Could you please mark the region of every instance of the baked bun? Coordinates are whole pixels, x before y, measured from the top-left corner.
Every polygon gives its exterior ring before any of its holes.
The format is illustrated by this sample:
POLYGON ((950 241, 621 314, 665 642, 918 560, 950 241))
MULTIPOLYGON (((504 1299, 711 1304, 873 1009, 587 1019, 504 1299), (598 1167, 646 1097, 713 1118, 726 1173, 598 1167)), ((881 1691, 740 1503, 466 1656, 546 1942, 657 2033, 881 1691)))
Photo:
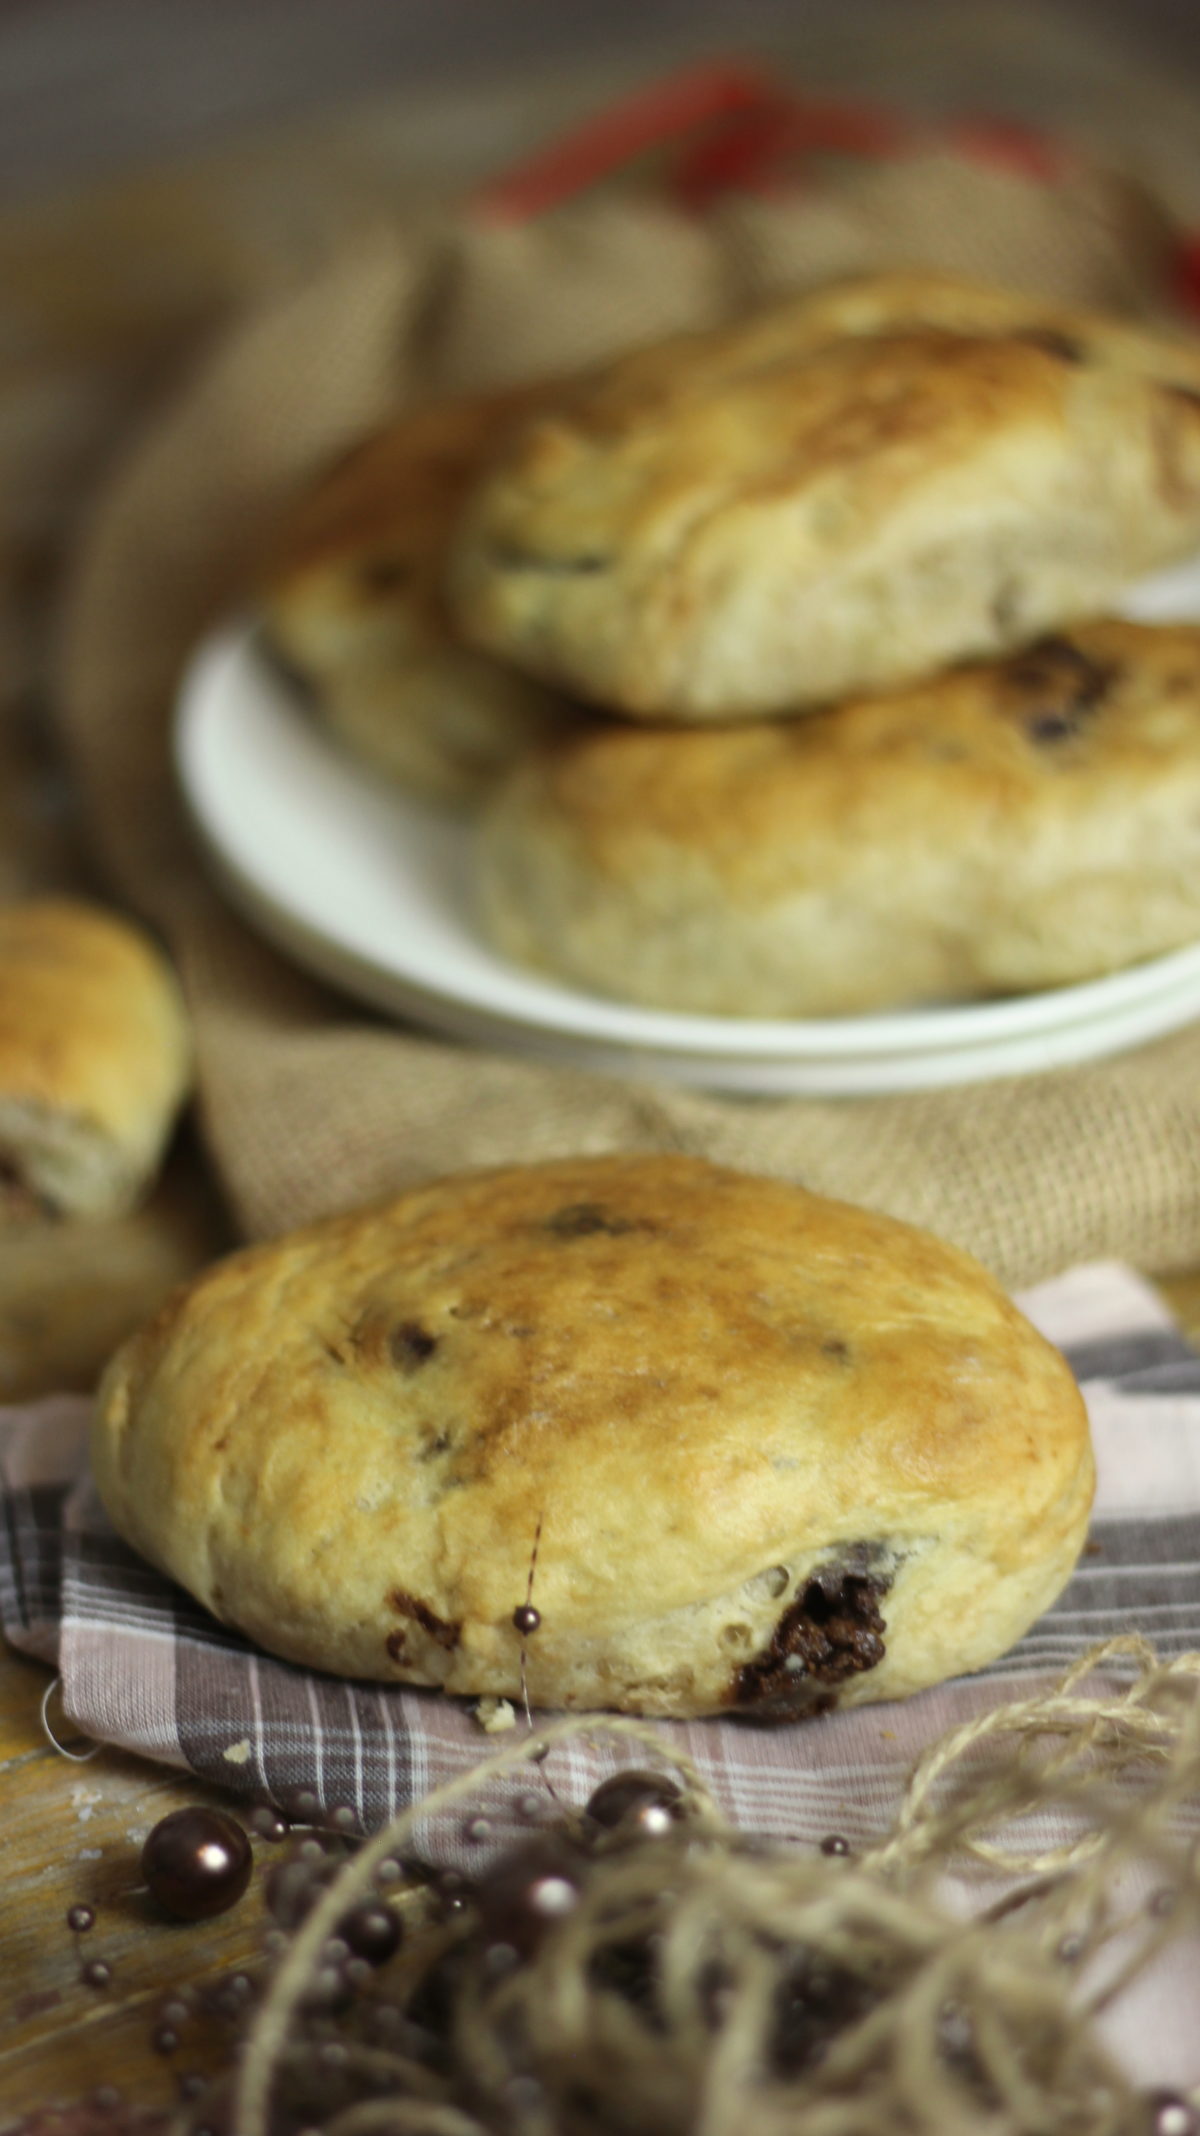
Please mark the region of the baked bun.
POLYGON ((31 1203, 68 1217, 120 1215, 138 1200, 155 1173, 190 1079, 190 1042, 183 1002, 170 965, 148 936, 126 919, 80 900, 42 899, 0 906, 0 1220, 27 1214, 31 1203))
POLYGON ((456 612, 472 641, 600 704, 637 717, 693 722, 774 713, 911 680, 952 661, 1000 652, 1108 606, 1127 581, 1200 544, 1200 348, 1009 293, 921 273, 874 278, 787 300, 743 323, 630 354, 529 417, 498 453, 464 516, 452 564, 456 612))
POLYGON ((596 723, 533 754, 499 790, 481 825, 479 910, 485 931, 504 954, 591 989, 663 1009, 765 1017, 814 1017, 1031 990, 1095 977, 1200 938, 1200 627, 1144 627, 1110 620, 1081 627, 998 663, 959 669, 907 690, 850 702, 805 718, 682 731, 596 723))
POLYGON ((228 1625, 289 1660, 361 1678, 399 1679, 470 1695, 519 1693, 522 1638, 514 1625, 538 1545, 532 1602, 541 1622, 526 1641, 529 1696, 541 1706, 683 1716, 727 1711, 781 1718, 907 1693, 997 1658, 1058 1594, 1081 1547, 1093 1485, 1084 1405, 1065 1363, 972 1260, 906 1225, 681 1155, 571 1159, 452 1177, 229 1258, 183 1292, 114 1358, 100 1390, 92 1456, 99 1490, 120 1533, 228 1625))
POLYGON ((434 798, 470 799, 533 738, 567 716, 559 694, 463 643, 451 625, 442 593, 445 550, 466 489, 496 433, 532 403, 529 391, 514 391, 418 409, 369 438, 336 465, 300 503, 267 575, 260 600, 269 645, 309 688, 320 719, 362 760, 407 787, 434 798))

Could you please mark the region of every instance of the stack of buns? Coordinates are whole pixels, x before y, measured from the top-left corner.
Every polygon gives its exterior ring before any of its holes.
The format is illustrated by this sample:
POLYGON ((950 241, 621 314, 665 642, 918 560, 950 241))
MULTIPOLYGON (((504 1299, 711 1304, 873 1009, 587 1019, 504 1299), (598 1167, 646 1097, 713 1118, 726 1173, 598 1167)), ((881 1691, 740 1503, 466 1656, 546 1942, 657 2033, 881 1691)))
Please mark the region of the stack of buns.
POLYGON ((350 744, 411 784, 480 798, 480 922, 504 953, 586 988, 665 1008, 734 1015, 819 1016, 1062 985, 1122 967, 1200 936, 1200 626, 1140 627, 1109 614, 1131 580, 1200 548, 1200 347, 991 288, 914 272, 841 284, 780 303, 741 323, 637 351, 587 376, 427 410, 366 445, 319 490, 268 577, 267 634, 350 744))

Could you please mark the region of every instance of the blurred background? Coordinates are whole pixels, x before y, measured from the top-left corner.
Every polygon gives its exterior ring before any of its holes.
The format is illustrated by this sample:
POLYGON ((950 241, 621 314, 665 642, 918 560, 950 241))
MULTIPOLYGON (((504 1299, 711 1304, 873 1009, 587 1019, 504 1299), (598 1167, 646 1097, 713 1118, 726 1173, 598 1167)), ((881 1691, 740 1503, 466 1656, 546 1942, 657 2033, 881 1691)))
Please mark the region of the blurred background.
POLYGON ((346 0, 0 0, 0 692, 9 702, 28 687, 47 586, 82 503, 136 421, 234 310, 302 276, 357 232, 383 220, 436 214, 591 114, 680 69, 710 63, 756 66, 822 107, 889 112, 933 135, 967 121, 1040 129, 1128 177, 1186 239, 1200 228, 1200 4, 1195 0, 738 0, 346 0))
POLYGON ((603 91, 645 67, 730 48, 774 54, 828 86, 880 94, 897 85, 931 111, 968 95, 1016 113, 1044 107, 1049 95, 1064 115, 1137 126, 1137 111, 1122 113, 1129 61, 1172 102, 1182 98, 1200 70, 1200 9, 1190 0, 936 0, 538 0, 204 0, 0 0, 0 178, 10 199, 202 150, 224 139, 318 116, 336 107, 361 107, 364 155, 432 176, 450 159, 467 169, 509 149, 552 83, 574 109, 587 97, 586 72, 603 91), (386 112, 405 96, 407 144, 389 142, 386 112))
POLYGON ((215 314, 303 268, 371 214, 454 196, 643 81, 705 58, 738 58, 778 69, 809 95, 890 104, 932 123, 966 113, 1052 126, 1135 171, 1185 219, 1200 223, 1200 9, 1192 0, 710 0, 204 0, 0 0, 0 491, 27 490, 18 517, 27 538, 121 410, 215 314))

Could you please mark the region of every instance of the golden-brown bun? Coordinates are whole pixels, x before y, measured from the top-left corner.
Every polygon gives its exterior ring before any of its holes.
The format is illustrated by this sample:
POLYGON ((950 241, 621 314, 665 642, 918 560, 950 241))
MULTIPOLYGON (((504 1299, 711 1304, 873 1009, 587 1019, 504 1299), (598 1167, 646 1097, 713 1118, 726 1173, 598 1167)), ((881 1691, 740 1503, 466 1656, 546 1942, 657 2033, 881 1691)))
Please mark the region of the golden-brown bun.
POLYGON ((470 1695, 518 1692, 521 1639, 514 1625, 538 1542, 533 1601, 542 1621, 527 1641, 529 1695, 543 1706, 684 1715, 730 1710, 784 1717, 905 1693, 998 1657, 1060 1591, 1082 1542, 1093 1483, 1084 1404, 1064 1362, 973 1261, 906 1225, 681 1155, 572 1159, 454 1177, 229 1258, 183 1292, 115 1357, 100 1390, 93 1447, 95 1479, 118 1531, 224 1621, 285 1658, 357 1677, 411 1680, 470 1695))
POLYGON ((326 725, 363 761, 423 795, 455 799, 472 797, 529 742, 568 715, 559 694, 464 644, 450 623, 442 590, 445 551, 466 489, 503 425, 530 405, 530 393, 514 391, 418 409, 366 440, 327 474, 300 504, 267 577, 261 600, 269 642, 311 690, 315 707, 326 725))
POLYGON ((65 1216, 115 1216, 135 1204, 154 1174, 190 1080, 190 1038, 179 988, 167 960, 140 928, 111 912, 78 900, 46 898, 0 906, 0 1220, 33 1201, 65 1216))
POLYGON ((805 1018, 1035 989, 1096 977, 1200 937, 1200 627, 1144 627, 1110 620, 1084 626, 997 663, 951 671, 922 686, 850 702, 805 718, 682 731, 596 723, 533 754, 500 789, 481 826, 479 911, 488 936, 507 955, 588 988, 655 1007, 718 1014, 805 1018))
POLYGON ((1128 580, 1200 544, 1200 348, 1054 307, 1039 300, 923 274, 885 276, 793 298, 743 323, 629 355, 528 418, 499 451, 464 516, 452 565, 455 608, 471 641, 603 705, 635 716, 693 722, 786 711, 919 677, 950 661, 1000 652, 1107 607, 1128 580))

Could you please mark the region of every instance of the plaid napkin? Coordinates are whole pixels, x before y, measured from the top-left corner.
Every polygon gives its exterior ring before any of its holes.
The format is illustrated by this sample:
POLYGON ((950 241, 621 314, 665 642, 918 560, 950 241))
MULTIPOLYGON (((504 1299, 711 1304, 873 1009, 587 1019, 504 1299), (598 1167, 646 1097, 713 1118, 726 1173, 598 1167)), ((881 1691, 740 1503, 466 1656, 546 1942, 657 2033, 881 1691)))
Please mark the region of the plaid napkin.
MULTIPOLYGON (((209 1617, 188 1595, 145 1565, 112 1532, 86 1473, 87 1401, 65 1396, 0 1412, 0 1620, 11 1643, 59 1668, 64 1711, 86 1735, 195 1772, 210 1783, 287 1808, 307 1789, 318 1813, 347 1805, 361 1828, 371 1830, 510 1738, 486 1736, 470 1706, 431 1692, 339 1680, 272 1659, 209 1617)), ((941 1731, 1059 1671, 1102 1638, 1136 1629, 1152 1639, 1164 1658, 1200 1646, 1200 1358, 1179 1335, 1158 1295, 1124 1267, 1082 1267, 1020 1297, 1025 1312, 1064 1350, 1086 1393, 1096 1447, 1099 1483, 1091 1541, 1062 1597, 1015 1649, 988 1670, 900 1703, 869 1707, 778 1730, 725 1719, 658 1724, 665 1739, 695 1759, 726 1815, 766 1835, 818 1838, 834 1828, 853 1841, 878 1834, 913 1758, 941 1731)), ((575 1801, 630 1755, 626 1746, 602 1742, 556 1750, 550 1767, 558 1791, 575 1801)), ((528 1772, 509 1788, 527 1794, 528 1772)))
MULTIPOLYGON (((471 1708, 434 1693, 337 1680, 271 1659, 208 1617, 186 1594, 143 1564, 112 1533, 86 1471, 87 1401, 64 1397, 0 1411, 0 1620, 11 1643, 57 1666, 65 1713, 88 1736, 191 1771, 224 1788, 313 1818, 346 1805, 369 1831, 512 1738, 486 1736, 471 1708)), ((770 1730, 727 1719, 656 1724, 667 1748, 686 1751, 730 1819, 766 1835, 813 1841, 833 1831, 865 1843, 885 1830, 912 1762, 944 1730, 1044 1682, 1104 1638, 1135 1630, 1152 1639, 1164 1659, 1200 1647, 1200 1356, 1180 1336, 1158 1295, 1124 1266, 1083 1266, 1019 1298, 1027 1314, 1065 1353, 1086 1393, 1100 1477, 1090 1541, 1064 1594, 1011 1653, 987 1670, 912 1698, 770 1730)), ((579 1804, 604 1775, 646 1756, 617 1739, 558 1746, 544 1766, 487 1782, 467 1810, 422 1832, 422 1849, 440 1861, 470 1870, 482 1851, 474 1820, 483 1814, 493 1846, 548 1808, 547 1781, 559 1797, 579 1804)), ((1194 1968, 1176 1966, 1130 1993, 1106 2026, 1136 2074, 1155 2082, 1195 2082, 1194 1968)))

